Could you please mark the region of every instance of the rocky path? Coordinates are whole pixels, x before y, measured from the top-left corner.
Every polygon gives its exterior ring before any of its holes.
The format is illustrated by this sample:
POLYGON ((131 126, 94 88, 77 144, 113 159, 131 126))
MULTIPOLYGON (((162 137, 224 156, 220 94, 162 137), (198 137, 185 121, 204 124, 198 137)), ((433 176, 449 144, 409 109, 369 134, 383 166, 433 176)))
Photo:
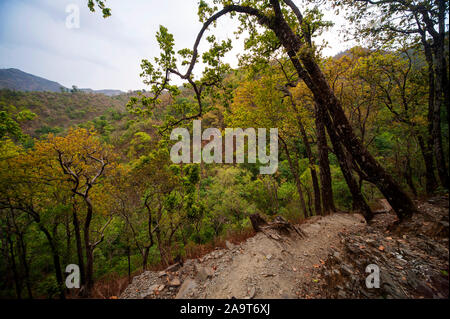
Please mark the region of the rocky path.
POLYGON ((134 278, 132 284, 122 293, 121 298, 253 298, 295 298, 302 297, 300 288, 307 282, 316 281, 311 275, 314 269, 320 268, 329 253, 340 244, 339 234, 343 231, 356 231, 365 227, 365 222, 360 215, 339 213, 323 217, 314 217, 299 227, 307 237, 301 237, 295 233, 285 236, 274 233, 261 232, 239 245, 227 244, 227 249, 218 249, 203 257, 195 260, 187 260, 182 267, 174 267, 163 272, 146 272, 134 278))
POLYGON ((134 278, 120 298, 264 298, 449 298, 449 249, 449 226, 448 195, 417 203, 420 212, 411 219, 398 225, 395 214, 391 212, 377 215, 368 226, 359 214, 338 213, 323 217, 313 217, 298 227, 300 232, 280 233, 272 229, 260 232, 238 246, 227 242, 227 249, 217 249, 201 258, 188 260, 182 265, 176 264, 161 272, 145 272, 134 278), (371 264, 380 268, 380 288, 372 289, 366 288, 366 267, 371 264))

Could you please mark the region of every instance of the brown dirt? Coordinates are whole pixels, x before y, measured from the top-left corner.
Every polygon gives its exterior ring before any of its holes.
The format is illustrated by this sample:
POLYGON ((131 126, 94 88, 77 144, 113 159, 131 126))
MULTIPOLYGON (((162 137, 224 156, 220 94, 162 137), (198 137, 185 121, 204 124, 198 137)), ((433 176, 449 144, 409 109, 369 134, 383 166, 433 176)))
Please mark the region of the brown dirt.
POLYGON ((449 240, 448 205, 448 195, 417 203, 420 211, 411 220, 398 224, 393 212, 378 215, 368 226, 360 214, 338 213, 322 217, 312 217, 299 226, 302 236, 293 231, 286 236, 268 228, 236 246, 227 241, 226 248, 219 248, 200 258, 186 260, 183 266, 177 266, 162 272, 147 271, 136 277, 119 298, 245 298, 448 298, 448 244, 449 240), (367 289, 365 283, 367 275, 365 271, 368 264, 376 264, 380 267, 381 287, 377 289, 367 289))

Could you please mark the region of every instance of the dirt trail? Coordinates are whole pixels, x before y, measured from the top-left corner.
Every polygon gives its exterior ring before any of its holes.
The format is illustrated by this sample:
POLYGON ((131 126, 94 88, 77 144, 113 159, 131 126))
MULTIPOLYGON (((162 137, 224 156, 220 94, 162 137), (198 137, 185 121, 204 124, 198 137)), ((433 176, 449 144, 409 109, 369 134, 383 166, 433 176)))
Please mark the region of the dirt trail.
POLYGON ((366 224, 362 216, 358 214, 338 213, 323 217, 313 217, 299 227, 306 236, 302 237, 293 231, 289 236, 280 236, 266 232, 261 232, 239 245, 234 245, 227 242, 227 249, 217 249, 209 254, 194 260, 187 260, 181 268, 174 267, 163 272, 146 272, 134 278, 132 284, 122 293, 121 298, 268 298, 303 298, 308 297, 307 293, 313 293, 317 296, 320 292, 304 292, 301 288, 319 280, 312 276, 314 269, 320 268, 327 256, 342 245, 339 234, 350 231, 354 232, 364 228, 366 224))
POLYGON ((271 228, 267 228, 239 245, 233 245, 227 242, 227 249, 217 249, 201 258, 188 260, 182 266, 176 264, 161 272, 146 272, 134 278, 120 298, 287 298, 449 298, 449 233, 448 194, 416 203, 420 211, 411 218, 399 224, 396 215, 391 211, 377 214, 368 226, 362 216, 357 214, 339 213, 322 217, 310 218, 296 230, 284 235, 271 228), (366 288, 366 266, 374 264, 380 269, 380 289, 366 288))

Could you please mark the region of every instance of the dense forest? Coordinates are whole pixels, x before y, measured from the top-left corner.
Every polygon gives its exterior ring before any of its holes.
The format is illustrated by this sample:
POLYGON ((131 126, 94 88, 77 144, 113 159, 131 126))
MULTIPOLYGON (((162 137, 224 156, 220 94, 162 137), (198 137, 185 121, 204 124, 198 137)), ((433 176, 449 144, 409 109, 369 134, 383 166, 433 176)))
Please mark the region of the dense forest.
MULTIPOLYGON (((200 21, 205 23, 193 48, 175 52, 175 37, 162 25, 156 36, 162 54, 153 60, 142 60, 142 77, 149 90, 113 96, 75 91, 62 93, 0 90, 0 277, 0 298, 62 298, 75 295, 65 289, 65 267, 70 264, 79 264, 82 286, 77 296, 96 296, 97 283, 131 277, 136 272, 169 266, 174 260, 195 256, 225 240, 238 241, 253 234, 249 216, 257 213, 269 220, 281 215, 293 224, 312 216, 342 212, 359 212, 370 222, 378 200, 385 197, 401 221, 415 213, 414 199, 448 192, 449 138, 448 1, 332 1, 333 7, 345 14, 349 25, 348 36, 364 39, 364 43, 333 57, 324 56, 318 36, 326 34, 333 23, 325 20, 321 10, 330 1, 309 1, 306 10, 290 1, 261 1, 214 1, 214 6, 200 0, 198 9, 200 21), (202 119, 202 128, 278 128, 279 160, 277 173, 270 175, 259 174, 260 162, 239 164, 173 163, 169 153, 174 142, 169 135, 174 127, 185 127, 191 132, 193 119, 202 119), (221 59, 232 47, 232 40, 219 42, 211 35, 206 37, 203 33, 225 14, 235 15, 240 23, 239 34, 245 38, 245 48, 238 68, 233 69, 221 59), (210 50, 200 54, 198 47, 201 39, 210 43, 210 50), (203 61, 202 76, 194 76, 195 67, 203 61), (173 83, 175 76, 186 82, 183 86, 173 83)), ((91 10, 100 9, 106 18, 112 13, 103 1, 88 1, 91 10)))

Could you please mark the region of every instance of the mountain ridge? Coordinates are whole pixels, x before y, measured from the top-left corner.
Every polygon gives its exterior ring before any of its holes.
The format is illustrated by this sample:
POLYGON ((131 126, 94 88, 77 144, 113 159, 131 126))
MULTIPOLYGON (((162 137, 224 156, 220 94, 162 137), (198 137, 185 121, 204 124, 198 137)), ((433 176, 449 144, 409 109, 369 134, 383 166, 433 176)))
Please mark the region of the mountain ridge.
MULTIPOLYGON (((0 70, 0 89, 8 89, 16 91, 33 92, 33 91, 42 92, 54 92, 69 91, 70 89, 65 87, 58 82, 49 80, 43 77, 28 73, 16 68, 5 68, 0 70)), ((95 90, 88 88, 79 89, 77 90, 87 93, 98 93, 110 96, 114 96, 126 93, 120 90, 109 89, 95 90)))

